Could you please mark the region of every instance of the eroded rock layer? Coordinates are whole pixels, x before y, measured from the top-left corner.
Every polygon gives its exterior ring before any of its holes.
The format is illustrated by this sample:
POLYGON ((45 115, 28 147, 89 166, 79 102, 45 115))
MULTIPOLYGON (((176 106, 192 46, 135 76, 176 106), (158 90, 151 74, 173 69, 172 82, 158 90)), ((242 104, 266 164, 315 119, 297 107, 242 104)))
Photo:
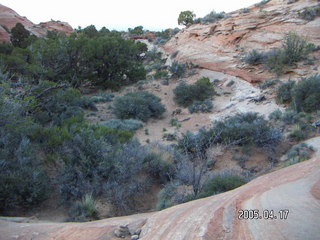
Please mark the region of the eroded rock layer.
POLYGON ((257 71, 253 68, 249 69, 241 60, 245 53, 253 49, 262 50, 269 50, 275 47, 281 47, 281 41, 286 33, 292 31, 302 36, 307 36, 308 40, 320 46, 320 16, 311 21, 302 19, 298 16, 304 9, 315 7, 319 4, 317 0, 301 0, 297 1, 279 0, 272 0, 260 7, 254 6, 250 7, 247 12, 240 10, 229 14, 218 22, 206 25, 193 25, 182 30, 165 45, 164 49, 171 54, 178 52, 176 59, 180 61, 197 63, 200 67, 211 70, 221 72, 241 78, 249 82, 257 82, 272 76, 266 71, 257 71))

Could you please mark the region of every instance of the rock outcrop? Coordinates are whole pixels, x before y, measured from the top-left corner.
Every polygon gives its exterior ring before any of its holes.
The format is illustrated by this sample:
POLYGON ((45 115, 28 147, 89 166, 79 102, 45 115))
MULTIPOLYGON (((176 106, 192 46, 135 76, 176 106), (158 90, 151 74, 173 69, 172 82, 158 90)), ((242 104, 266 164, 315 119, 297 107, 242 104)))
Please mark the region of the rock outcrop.
POLYGON ((10 31, 18 22, 24 25, 25 28, 33 34, 39 37, 43 37, 47 35, 47 31, 56 31, 62 33, 71 34, 74 30, 68 23, 59 21, 54 21, 44 22, 39 24, 35 24, 26 18, 21 16, 13 10, 1 4, 0 5, 0 42, 6 42, 10 41, 10 31))
POLYGON ((254 67, 248 68, 241 60, 245 53, 252 49, 263 50, 269 50, 275 47, 281 47, 281 42, 286 32, 293 31, 302 36, 307 36, 308 40, 317 45, 320 45, 320 16, 311 21, 299 18, 299 13, 307 8, 317 6, 320 1, 314 0, 301 0, 297 1, 279 0, 272 0, 260 7, 256 6, 250 7, 248 11, 237 11, 230 13, 223 19, 211 24, 205 25, 193 25, 184 29, 174 36, 163 48, 170 54, 178 52, 176 59, 179 61, 192 62, 197 64, 202 68, 224 73, 241 78, 249 82, 258 82, 272 76, 266 71, 256 70, 254 67))
POLYGON ((260 177, 239 188, 225 193, 175 206, 159 212, 141 214, 125 217, 112 218, 99 221, 84 223, 74 223, 22 222, 10 221, 10 219, 0 220, 0 232, 1 240, 17 239, 24 240, 30 239, 39 240, 53 239, 58 240, 80 240, 121 239, 115 236, 115 232, 122 225, 129 229, 125 239, 132 239, 164 240, 194 240, 198 239, 209 240, 223 239, 236 240, 250 240, 259 239, 268 240, 301 239, 318 240, 320 235, 319 221, 320 215, 320 158, 316 158, 284 168, 260 177), (261 219, 239 219, 239 211, 257 209, 261 219), (265 219, 267 214, 271 217, 272 212, 277 219, 265 219), (131 227, 135 231, 131 236, 131 227), (138 231, 139 235, 134 233, 138 231))

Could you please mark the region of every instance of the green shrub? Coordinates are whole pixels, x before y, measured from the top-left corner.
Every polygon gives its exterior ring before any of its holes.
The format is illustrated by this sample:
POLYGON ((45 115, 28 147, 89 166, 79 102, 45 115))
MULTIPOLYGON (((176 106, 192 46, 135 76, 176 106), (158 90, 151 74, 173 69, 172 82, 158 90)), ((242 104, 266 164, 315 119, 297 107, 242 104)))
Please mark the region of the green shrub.
POLYGON ((111 158, 114 163, 112 171, 108 177, 108 181, 103 183, 103 188, 110 201, 119 214, 126 214, 135 212, 137 205, 141 200, 142 196, 147 193, 150 189, 152 182, 148 174, 145 174, 145 161, 148 151, 137 142, 133 141, 128 144, 121 147, 111 158))
MULTIPOLYGON (((10 86, 10 81, 6 77, 0 85, 0 187, 0 204, 1 212, 9 211, 13 208, 30 208, 40 203, 50 195, 50 186, 54 183, 58 188, 62 202, 68 203, 80 200, 88 193, 92 193, 92 197, 107 197, 119 214, 131 213, 135 210, 141 196, 149 189, 151 180, 158 177, 166 181, 170 167, 159 160, 149 157, 149 163, 145 160, 148 153, 146 148, 133 141, 129 141, 134 134, 127 130, 113 129, 100 125, 89 125, 81 114, 75 113, 84 104, 79 91, 65 87, 52 82, 44 81, 30 85, 26 85, 22 78, 19 84, 10 86), (48 180, 48 167, 55 166, 54 175, 50 174, 53 179, 48 180), (48 121, 38 121, 39 113, 46 114, 48 121)), ((79 203, 70 212, 79 220, 92 216, 92 211, 79 203)), ((138 121, 129 120, 124 123, 131 128, 142 123, 138 121)))
POLYGON ((271 0, 264 0, 260 1, 260 2, 255 4, 256 7, 260 7, 260 8, 264 6, 264 5, 270 1, 271 0))
POLYGON ((26 30, 24 26, 19 21, 11 30, 11 35, 10 39, 14 47, 25 48, 29 46, 31 44, 30 33, 28 30, 26 30))
POLYGON ((207 99, 203 101, 194 101, 188 108, 188 109, 191 114, 194 113, 202 112, 203 113, 209 113, 213 109, 213 105, 211 100, 209 99, 207 99))
POLYGON ((238 162, 238 163, 240 167, 245 168, 245 165, 246 163, 249 159, 250 158, 246 155, 239 155, 235 154, 237 155, 232 156, 232 159, 238 162))
POLYGON ((147 72, 151 72, 152 70, 161 71, 165 68, 162 62, 161 61, 157 61, 153 63, 145 66, 145 68, 147 72))
POLYGON ((173 141, 177 140, 177 135, 174 133, 164 133, 162 139, 163 137, 163 140, 169 141, 173 141))
POLYGON ((179 128, 181 127, 181 123, 179 122, 178 118, 171 118, 170 123, 171 126, 179 128))
POLYGON ((215 134, 219 135, 217 142, 231 144, 243 145, 248 144, 254 144, 260 147, 273 148, 281 141, 282 137, 282 133, 278 129, 272 128, 262 115, 261 117, 256 113, 249 112, 247 113, 239 113, 234 116, 230 117, 225 120, 215 122, 213 127, 210 131, 215 134))
POLYGON ((97 204, 92 195, 93 194, 85 194, 81 201, 76 201, 70 209, 69 212, 69 217, 70 217, 69 221, 75 221, 80 222, 94 220, 98 219, 98 215, 97 204))
MULTIPOLYGON (((35 146, 31 144, 27 138, 20 139, 20 144, 9 146, 15 142, 6 142, 10 139, 9 135, 5 136, 1 133, 1 144, 0 157, 0 211, 7 211, 13 208, 27 208, 35 206, 43 201, 47 199, 50 188, 49 179, 46 172, 40 164, 40 162, 35 150, 35 146)), ((8 135, 13 133, 7 132, 8 135)))
POLYGON ((306 58, 308 54, 312 51, 314 45, 307 42, 307 40, 293 32, 289 32, 285 37, 283 40, 282 46, 283 46, 284 63, 290 65, 306 58))
POLYGON ((283 73, 286 66, 291 65, 300 61, 307 59, 308 54, 314 49, 314 44, 308 43, 306 39, 300 36, 293 32, 289 32, 284 38, 282 42, 282 49, 277 49, 269 52, 269 54, 266 54, 266 65, 269 70, 279 75, 283 73))
POLYGON ((274 49, 266 53, 265 63, 265 67, 271 72, 277 74, 275 75, 279 76, 285 72, 286 65, 285 62, 286 57, 284 54, 282 48, 281 50, 277 49, 274 49))
POLYGON ((194 96, 193 95, 192 89, 189 84, 183 83, 179 83, 173 91, 175 95, 175 96, 174 100, 180 105, 186 106, 190 105, 193 101, 194 96))
POLYGON ((247 54, 243 59, 243 61, 247 63, 247 64, 256 65, 260 64, 265 62, 265 54, 261 52, 258 52, 258 51, 254 49, 248 53, 247 54))
POLYGON ((16 47, 11 51, 5 48, 1 57, 7 66, 11 74, 21 74, 39 81, 46 79, 57 82, 63 81, 68 82, 74 87, 78 87, 82 84, 84 79, 94 84, 104 87, 110 87, 117 88, 128 83, 143 79, 147 76, 142 64, 143 60, 140 56, 143 52, 148 51, 146 45, 129 40, 124 39, 120 36, 112 33, 100 34, 94 27, 90 26, 82 31, 82 34, 72 34, 68 36, 61 34, 51 34, 47 39, 39 38, 37 40, 19 23, 12 30, 12 41, 16 47))
POLYGON ((269 114, 269 119, 280 120, 283 114, 281 110, 279 109, 276 110, 269 114))
POLYGON ((215 94, 215 92, 214 88, 210 82, 210 78, 204 77, 200 79, 194 84, 189 85, 185 83, 180 83, 173 91, 175 96, 174 99, 180 106, 188 107, 189 106, 195 101, 203 101, 211 97, 215 94))
POLYGON ((91 101, 95 103, 100 103, 111 102, 113 100, 114 96, 114 94, 101 92, 101 93, 98 94, 91 97, 91 101))
POLYGON ((202 128, 196 133, 190 132, 192 131, 187 131, 187 132, 182 134, 182 135, 178 140, 178 149, 179 149, 185 153, 197 155, 196 154, 202 153, 201 154, 205 153, 206 149, 207 149, 214 143, 218 140, 217 137, 212 129, 208 130, 202 128))
POLYGON ((171 180, 174 177, 175 173, 174 165, 173 164, 169 162, 164 160, 162 155, 160 154, 162 153, 157 153, 150 151, 144 159, 144 166, 146 170, 153 178, 158 180, 160 183, 164 184, 171 180))
POLYGON ((236 175, 230 175, 226 176, 219 176, 215 177, 206 184, 200 194, 199 197, 206 197, 223 192, 225 192, 237 188, 246 183, 246 182, 243 177, 236 175))
POLYGON ((81 97, 78 101, 79 103, 79 107, 93 111, 98 111, 98 109, 95 104, 94 99, 93 99, 89 97, 81 97))
POLYGON ((180 12, 178 19, 178 23, 179 25, 183 25, 188 26, 193 24, 195 16, 196 16, 192 11, 186 10, 188 11, 184 11, 180 12))
POLYGON ((165 44, 168 40, 166 39, 160 38, 162 37, 158 37, 154 40, 154 44, 156 45, 160 45, 160 46, 165 44))
POLYGON ((157 79, 167 79, 168 77, 168 72, 163 70, 157 70, 155 74, 154 73, 154 78, 157 79))
POLYGON ((290 110, 286 110, 288 111, 285 111, 282 115, 281 119, 284 123, 289 124, 298 123, 300 120, 299 116, 297 112, 290 110))
POLYGON ((178 204, 183 203, 185 198, 187 195, 184 193, 179 193, 177 190, 180 184, 177 182, 168 182, 170 183, 166 184, 164 188, 159 192, 158 197, 158 202, 156 208, 157 210, 161 210, 178 204))
POLYGON ((59 186, 62 200, 66 202, 76 200, 80 200, 86 193, 91 192, 95 197, 101 190, 101 181, 104 180, 103 176, 108 176, 112 170, 112 161, 109 159, 107 154, 110 147, 104 139, 96 134, 93 129, 83 129, 78 133, 73 135, 71 139, 63 143, 63 147, 61 153, 65 164, 59 169, 59 173, 57 179, 59 186))
POLYGON ((282 42, 282 49, 273 49, 267 52, 258 52, 257 50, 253 50, 246 55, 242 60, 249 64, 255 65, 263 63, 268 70, 278 75, 280 75, 285 72, 285 68, 298 62, 302 60, 306 60, 309 53, 315 49, 315 45, 307 42, 305 38, 300 36, 293 32, 289 32, 284 38, 282 42))
POLYGON ((320 86, 320 75, 315 75, 308 78, 303 79, 297 83, 291 81, 284 83, 278 88, 277 95, 277 101, 281 103, 286 103, 291 102, 291 105, 296 112, 311 112, 316 111, 320 109, 320 92, 319 94, 320 86))
POLYGON ((94 125, 90 127, 93 129, 93 130, 96 137, 101 137, 107 142, 111 144, 123 143, 127 143, 133 137, 133 133, 132 132, 128 130, 114 129, 110 128, 100 125, 94 125))
POLYGON ((266 89, 270 87, 275 85, 276 83, 277 85, 278 80, 267 80, 263 82, 258 84, 258 87, 262 89, 266 89))
POLYGON ((145 59, 148 61, 153 61, 160 60, 162 55, 162 52, 158 51, 159 50, 155 47, 152 48, 152 49, 146 52, 145 59))
POLYGON ((312 154, 313 150, 314 151, 313 147, 309 146, 308 145, 304 143, 300 143, 300 144, 293 146, 286 154, 286 161, 288 161, 286 165, 291 165, 300 162, 304 161, 311 158, 312 154))
POLYGON ((190 194, 186 192, 182 192, 178 190, 179 184, 177 183, 171 183, 166 185, 164 189, 159 192, 157 208, 159 210, 170 207, 174 205, 194 200, 206 197, 235 189, 246 183, 246 180, 242 177, 237 175, 229 174, 223 174, 225 175, 217 176, 206 183, 201 191, 198 195, 190 194))
POLYGON ((281 84, 277 90, 277 94, 276 99, 278 103, 290 103, 292 99, 292 94, 291 92, 295 84, 295 81, 292 81, 288 80, 290 81, 281 84))
POLYGON ((291 92, 292 96, 292 104, 294 109, 299 112, 303 111, 306 112, 313 112, 319 110, 320 110, 320 75, 315 75, 308 78, 305 78, 298 82, 293 88, 291 92))
POLYGON ((303 19, 311 21, 315 19, 316 17, 320 16, 320 7, 315 7, 313 8, 307 8, 301 12, 299 13, 299 17, 303 19))
POLYGON ((243 8, 243 10, 242 8, 240 12, 243 13, 249 13, 250 11, 251 10, 247 8, 243 8))
POLYGON ((290 133, 289 135, 290 139, 294 140, 295 141, 300 141, 306 138, 307 136, 306 132, 302 130, 300 125, 296 124, 298 125, 295 125, 293 129, 290 133))
POLYGON ((57 172, 59 172, 56 180, 59 186, 62 201, 66 202, 76 200, 80 200, 86 193, 91 192, 94 197, 104 192, 102 182, 107 182, 110 175, 115 169, 114 155, 122 148, 122 143, 128 144, 130 138, 133 134, 126 130, 110 129, 104 126, 97 125, 89 126, 83 126, 79 127, 72 125, 70 128, 70 137, 62 142, 62 146, 59 148, 59 152, 64 163, 57 172))
POLYGON ((0 99, 0 184, 0 211, 8 211, 14 208, 29 208, 38 205, 47 198, 50 191, 50 182, 46 170, 43 165, 39 153, 39 146, 35 143, 31 141, 37 130, 42 127, 35 123, 30 116, 23 116, 24 108, 21 104, 15 101, 3 92, 0 87, 1 94, 0 99))
POLYGON ((88 71, 83 74, 96 84, 106 88, 118 88, 128 82, 134 82, 138 80, 145 79, 146 75, 146 72, 142 64, 142 60, 138 56, 146 50, 146 45, 118 37, 103 36, 103 37, 89 39, 86 45, 84 45, 81 57, 90 63, 87 67, 88 71), (126 79, 124 79, 124 75, 126 75, 126 79), (100 54, 102 53, 108 53, 106 54, 100 54))
POLYGON ((223 12, 218 13, 214 11, 211 11, 210 13, 206 15, 202 18, 198 18, 194 20, 194 23, 208 24, 213 23, 220 20, 221 18, 222 20, 225 16, 225 13, 223 12))
POLYGON ((172 75, 172 78, 178 78, 183 77, 187 69, 187 65, 184 63, 180 63, 176 61, 175 60, 169 68, 170 71, 172 75))
POLYGON ((12 44, 3 42, 1 43, 0 44, 0 54, 10 55, 12 53, 13 49, 14 48, 12 44))
POLYGON ((142 35, 144 33, 143 28, 143 26, 137 26, 133 29, 129 28, 128 31, 131 35, 142 35))
POLYGON ((150 93, 145 91, 140 92, 136 92, 128 93, 122 97, 118 97, 114 100, 113 111, 116 116, 121 119, 128 119, 130 118, 140 120, 146 122, 150 117, 159 118, 165 112, 165 108, 163 104, 161 104, 161 99, 150 93))
POLYGON ((138 120, 130 119, 126 120, 114 119, 110 119, 105 123, 103 124, 107 127, 112 129, 127 130, 131 131, 135 131, 138 129, 143 127, 144 126, 143 122, 142 122, 138 120))

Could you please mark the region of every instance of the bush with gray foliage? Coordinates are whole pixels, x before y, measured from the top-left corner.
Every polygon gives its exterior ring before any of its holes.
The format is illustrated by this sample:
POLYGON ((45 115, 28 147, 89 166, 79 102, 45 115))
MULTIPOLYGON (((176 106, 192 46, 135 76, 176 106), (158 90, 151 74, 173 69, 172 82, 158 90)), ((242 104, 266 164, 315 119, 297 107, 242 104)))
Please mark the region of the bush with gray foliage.
POLYGON ((153 117, 154 118, 160 118, 161 116, 166 110, 164 106, 161 102, 160 98, 148 92, 144 91, 140 91, 138 92, 134 92, 128 93, 123 96, 115 98, 113 107, 113 111, 116 116, 121 119, 135 119, 140 120, 145 122, 149 119, 153 117))
POLYGON ((207 99, 203 101, 194 101, 188 108, 188 109, 191 114, 194 113, 198 113, 200 112, 205 113, 209 113, 213 109, 213 105, 211 100, 209 99, 207 99))
POLYGON ((194 101, 204 101, 209 98, 213 96, 215 93, 214 87, 211 83, 209 78, 205 77, 199 79, 196 83, 192 84, 181 83, 177 85, 177 86, 173 91, 175 96, 174 97, 175 102, 181 106, 187 107, 191 105, 194 101))
POLYGON ((141 128, 144 126, 143 122, 138 120, 132 119, 123 120, 119 119, 111 119, 109 120, 103 124, 105 126, 112 129, 118 129, 123 130, 136 131, 136 130, 141 128))

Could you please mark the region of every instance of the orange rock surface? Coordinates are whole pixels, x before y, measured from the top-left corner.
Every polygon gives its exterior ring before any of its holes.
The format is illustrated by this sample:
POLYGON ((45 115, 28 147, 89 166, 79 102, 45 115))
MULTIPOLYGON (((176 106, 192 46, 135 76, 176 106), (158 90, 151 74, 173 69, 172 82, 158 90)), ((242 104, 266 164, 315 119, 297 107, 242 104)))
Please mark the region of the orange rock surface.
POLYGON ((290 4, 288 0, 272 0, 260 8, 255 6, 250 7, 248 13, 243 13, 241 10, 230 13, 223 19, 217 22, 206 25, 193 25, 184 29, 174 36, 163 48, 170 54, 178 51, 176 59, 180 61, 196 63, 203 68, 239 77, 249 82, 257 82, 272 76, 267 71, 257 73, 254 68, 250 69, 241 61, 245 53, 253 49, 262 50, 269 50, 275 47, 281 47, 281 41, 286 33, 293 31, 302 36, 307 36, 308 40, 316 45, 320 45, 320 18, 318 17, 311 21, 301 19, 298 14, 306 8, 317 6, 318 0, 300 0, 290 4))

